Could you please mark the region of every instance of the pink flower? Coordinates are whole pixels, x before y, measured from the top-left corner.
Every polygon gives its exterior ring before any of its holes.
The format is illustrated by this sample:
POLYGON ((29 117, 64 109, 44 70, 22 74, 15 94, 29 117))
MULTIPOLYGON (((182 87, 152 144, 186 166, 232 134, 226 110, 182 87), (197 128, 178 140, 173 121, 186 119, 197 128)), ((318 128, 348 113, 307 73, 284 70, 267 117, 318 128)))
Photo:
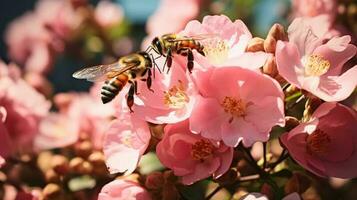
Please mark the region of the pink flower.
MULTIPOLYGON (((160 74, 156 70, 156 76, 153 80, 152 87, 153 92, 148 89, 145 82, 141 82, 139 85, 139 94, 135 102, 134 113, 138 115, 138 117, 146 121, 158 124, 169 123, 174 123, 182 121, 190 117, 195 101, 196 89, 187 72, 185 74, 186 63, 179 59, 174 59, 172 64, 170 73, 165 72, 160 74)), ((159 66, 163 66, 163 59, 156 61, 159 66)))
POLYGON ((342 68, 345 63, 356 54, 356 47, 350 43, 351 36, 335 37, 322 45, 322 39, 315 36, 314 31, 304 19, 298 18, 290 25, 288 30, 290 42, 277 41, 276 58, 278 70, 281 76, 290 83, 315 95, 325 101, 340 101, 346 99, 352 92, 356 86, 357 82, 357 65, 342 74, 342 68))
POLYGON ((149 144, 151 136, 148 124, 144 121, 138 119, 133 115, 127 113, 117 120, 113 121, 110 127, 106 132, 104 142, 103 149, 106 159, 106 164, 110 173, 119 173, 117 172, 128 174, 132 173, 135 170, 140 159, 146 150, 149 144))
POLYGON ((67 115, 70 120, 77 122, 79 133, 85 134, 92 141, 96 149, 101 149, 104 137, 104 133, 109 126, 112 119, 115 115, 115 110, 112 104, 107 104, 103 105, 99 97, 97 98, 85 93, 80 93, 74 95, 67 109, 67 115))
POLYGON ((176 33, 182 30, 185 26, 187 22, 197 17, 199 13, 200 5, 201 0, 182 0, 178 1, 172 0, 162 0, 156 12, 151 16, 149 18, 147 22, 146 28, 148 35, 145 39, 142 46, 146 49, 146 48, 151 42, 154 37, 162 35, 168 33, 176 33))
POLYGON ((48 71, 52 63, 52 56, 53 52, 52 45, 52 37, 50 33, 43 25, 41 21, 38 16, 33 13, 27 13, 15 20, 7 27, 5 35, 5 40, 8 47, 9 53, 10 58, 20 64, 24 66, 26 70, 38 73, 44 73, 48 71))
POLYGON ((252 39, 252 35, 244 23, 240 20, 236 20, 233 22, 225 15, 216 15, 212 16, 204 16, 202 23, 196 20, 189 22, 184 30, 179 34, 186 36, 200 37, 200 35, 207 39, 197 40, 205 46, 204 50, 206 57, 202 57, 197 52, 195 55, 196 62, 201 63, 200 59, 205 59, 208 57, 209 62, 217 66, 238 66, 251 69, 256 69, 263 66, 269 55, 263 52, 245 52, 248 42, 252 39))
POLYGON ((282 135, 280 139, 281 141, 288 150, 293 159, 306 169, 319 176, 323 176, 343 178, 353 178, 357 177, 357 138, 356 134, 357 128, 357 116, 356 111, 337 103, 332 103, 326 102, 318 107, 318 108, 313 114, 310 121, 301 124, 289 132, 282 135))
POLYGON ((99 200, 151 200, 150 194, 142 187, 137 183, 132 181, 126 180, 114 180, 104 186, 99 194, 98 199, 99 200))
POLYGON ((209 69, 206 76, 196 81, 202 96, 198 98, 190 118, 190 128, 195 133, 200 133, 203 137, 215 140, 222 140, 227 146, 236 147, 241 140, 245 146, 250 146, 257 141, 267 141, 269 137, 269 133, 272 127, 276 125, 283 126, 285 122, 284 117, 283 93, 278 82, 268 76, 250 70, 237 67, 222 67, 209 69))
POLYGON ((217 178, 225 173, 230 167, 233 157, 233 148, 227 147, 223 143, 211 141, 191 132, 189 129, 189 121, 187 120, 176 124, 165 127, 165 131, 164 138, 159 143, 156 148, 157 155, 163 165, 173 170, 174 174, 178 176, 182 176, 182 183, 186 185, 192 184, 195 182, 208 177, 212 175, 217 178))
MULTIPOLYGON (((31 144, 33 138, 38 132, 38 127, 40 122, 42 118, 46 116, 50 107, 50 103, 40 94, 23 80, 18 77, 12 74, 9 69, 8 73, 4 73, 0 74, 0 107, 3 107, 6 111, 6 117, 4 122, 3 122, 14 146, 19 147, 28 147, 28 144, 31 144)), ((7 71, 4 63, 0 63, 0 71, 5 72, 7 71)))
POLYGON ((124 12, 120 5, 110 2, 112 1, 103 0, 101 1, 100 1, 95 9, 94 13, 95 15, 95 19, 98 23, 99 24, 104 27, 109 27, 120 24, 124 17, 124 12))
POLYGON ((337 11, 337 1, 335 0, 292 0, 292 6, 295 18, 296 17, 314 17, 316 16, 325 14, 329 16, 332 20, 336 17, 337 11))
POLYGON ((0 168, 4 165, 6 161, 5 160, 1 155, 0 157, 0 168))
POLYGON ((43 24, 43 26, 48 27, 54 35, 60 39, 66 39, 70 37, 74 30, 78 28, 82 23, 84 19, 83 15, 74 7, 70 0, 39 0, 36 5, 35 12, 43 24))
POLYGON ((47 116, 41 122, 39 128, 39 134, 36 136, 34 144, 35 148, 41 150, 46 149, 50 149, 64 147, 73 144, 78 140, 79 132, 79 128, 78 124, 80 122, 72 120, 67 116, 63 114, 55 113, 51 113, 47 116))

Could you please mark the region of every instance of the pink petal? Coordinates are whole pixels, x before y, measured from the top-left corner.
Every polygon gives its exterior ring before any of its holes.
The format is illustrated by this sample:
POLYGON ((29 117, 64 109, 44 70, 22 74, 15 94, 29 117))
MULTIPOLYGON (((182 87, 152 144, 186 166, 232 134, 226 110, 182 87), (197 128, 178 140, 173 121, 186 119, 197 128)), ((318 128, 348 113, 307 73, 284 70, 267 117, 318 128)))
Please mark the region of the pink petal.
POLYGON ((220 159, 220 166, 214 173, 214 178, 217 178, 224 174, 230 167, 232 163, 233 155, 233 148, 228 148, 226 151, 221 154, 220 159))
POLYGON ((190 121, 190 130, 195 133, 200 133, 204 137, 215 140, 220 140, 221 138, 220 131, 221 133, 220 127, 216 125, 221 123, 225 120, 229 120, 224 118, 225 114, 224 111, 217 100, 212 98, 205 98, 199 97, 191 116, 189 119, 190 121))
POLYGON ((278 41, 276 51, 276 57, 277 67, 280 75, 284 78, 290 83, 298 87, 301 87, 303 81, 299 80, 299 76, 302 76, 303 71, 302 73, 303 68, 300 59, 300 54, 296 45, 295 44, 286 42, 278 41))
POLYGON ((237 56, 232 57, 228 59, 221 64, 217 65, 220 66, 237 66, 248 69, 254 70, 258 69, 264 65, 269 55, 269 54, 262 52, 246 52, 242 54, 237 56))
POLYGON ((313 53, 321 56, 329 61, 331 66, 328 72, 322 76, 336 76, 340 74, 344 63, 345 63, 350 59, 355 56, 357 49, 354 45, 345 43, 350 41, 349 36, 343 36, 345 37, 335 38, 331 39, 329 42, 316 48, 313 53))
POLYGON ((208 177, 216 171, 220 164, 219 158, 213 158, 212 160, 206 161, 202 163, 197 164, 195 167, 194 173, 189 174, 182 177, 182 183, 186 185, 190 185, 197 181, 198 181, 204 178, 208 177))
POLYGON ((314 91, 313 94, 322 99, 329 102, 334 101, 341 101, 349 97, 355 88, 357 84, 357 65, 356 65, 338 77, 334 77, 322 78, 321 79, 318 90, 314 91))

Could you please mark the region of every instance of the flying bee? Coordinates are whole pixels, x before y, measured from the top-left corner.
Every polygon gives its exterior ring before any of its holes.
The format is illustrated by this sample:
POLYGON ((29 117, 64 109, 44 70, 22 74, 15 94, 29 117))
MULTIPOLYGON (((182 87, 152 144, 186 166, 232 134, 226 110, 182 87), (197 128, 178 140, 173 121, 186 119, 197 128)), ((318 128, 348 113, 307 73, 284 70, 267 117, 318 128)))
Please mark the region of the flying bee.
POLYGON ((152 49, 161 56, 167 57, 163 69, 167 63, 168 71, 169 71, 172 64, 173 53, 187 57, 188 62, 187 63, 187 67, 190 73, 194 66, 194 58, 192 50, 195 50, 202 55, 205 56, 204 47, 203 43, 199 41, 207 39, 217 36, 215 35, 205 34, 193 36, 181 36, 177 34, 166 34, 159 37, 155 37, 147 50, 151 50, 152 49))
POLYGON ((137 91, 137 80, 146 81, 147 88, 152 91, 151 87, 152 81, 152 71, 153 64, 156 65, 153 59, 153 56, 146 52, 138 52, 122 57, 116 62, 111 64, 105 65, 100 65, 82 69, 76 72, 71 75, 75 78, 80 79, 86 79, 89 81, 95 82, 104 81, 104 84, 101 89, 101 99, 104 105, 105 104, 113 100, 118 93, 122 90, 125 85, 129 82, 131 85, 127 95, 127 104, 131 113, 134 100, 134 94, 138 94, 137 91))

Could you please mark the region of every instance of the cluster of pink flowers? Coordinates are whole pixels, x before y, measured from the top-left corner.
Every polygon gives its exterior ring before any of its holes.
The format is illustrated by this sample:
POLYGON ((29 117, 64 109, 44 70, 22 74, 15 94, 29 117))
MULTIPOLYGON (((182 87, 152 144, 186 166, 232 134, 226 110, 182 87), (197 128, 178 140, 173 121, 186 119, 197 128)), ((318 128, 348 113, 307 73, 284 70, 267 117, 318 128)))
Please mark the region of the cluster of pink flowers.
MULTIPOLYGON (((252 35, 242 21, 238 20, 233 22, 225 16, 205 16, 203 22, 191 21, 180 34, 188 36, 201 35, 217 35, 214 39, 205 43, 205 57, 196 52, 192 75, 186 70, 186 60, 179 56, 174 57, 171 72, 157 74, 152 85, 153 92, 149 91, 144 83, 139 83, 139 93, 136 97, 132 115, 123 109, 119 120, 114 121, 107 133, 104 149, 109 169, 112 173, 123 172, 127 174, 133 172, 149 144, 151 135, 144 121, 156 124, 166 124, 163 137, 156 147, 156 153, 162 164, 173 171, 175 175, 181 177, 181 183, 188 185, 211 176, 217 178, 223 175, 229 169, 232 162, 234 148, 241 144, 249 148, 256 142, 267 142, 273 126, 285 126, 284 92, 278 81, 259 70, 267 61, 272 56, 264 51, 247 52, 247 47, 252 41, 252 35)), ((280 75, 290 84, 330 103, 324 103, 303 123, 281 137, 281 141, 295 160, 306 169, 318 175, 351 178, 357 176, 353 169, 357 166, 355 150, 357 144, 355 135, 357 120, 355 111, 336 102, 344 100, 352 93, 357 83, 357 65, 346 71, 342 70, 344 64, 356 54, 356 47, 350 43, 350 36, 334 37, 329 40, 315 33, 308 19, 296 18, 288 30, 288 41, 277 41, 274 60, 280 75)), ((159 66, 163 65, 165 58, 156 61, 159 66)), ((109 193, 104 188, 103 193, 109 193)))

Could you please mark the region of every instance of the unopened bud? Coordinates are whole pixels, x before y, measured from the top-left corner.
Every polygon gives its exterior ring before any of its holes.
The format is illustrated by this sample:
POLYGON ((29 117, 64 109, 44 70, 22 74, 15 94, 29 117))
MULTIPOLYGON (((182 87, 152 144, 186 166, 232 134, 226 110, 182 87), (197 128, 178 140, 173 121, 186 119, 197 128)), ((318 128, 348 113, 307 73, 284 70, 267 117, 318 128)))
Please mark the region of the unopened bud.
POLYGON ((161 172, 154 172, 150 174, 149 174, 146 179, 145 182, 145 186, 149 189, 160 189, 163 185, 165 182, 163 175, 161 172))
POLYGON ((254 37, 254 38, 250 40, 247 46, 247 47, 246 51, 249 52, 253 52, 264 51, 264 39, 258 37, 254 37))
POLYGON ((236 169, 232 168, 230 168, 230 169, 216 180, 216 182, 217 182, 222 185, 226 185, 231 184, 235 182, 239 174, 236 169))
POLYGON ((269 53, 273 53, 274 55, 276 48, 276 43, 277 43, 276 39, 270 36, 268 36, 264 41, 264 48, 265 52, 269 53))
POLYGON ((300 194, 304 193, 310 186, 311 184, 311 180, 306 176, 300 173, 294 173, 292 177, 290 178, 286 184, 284 189, 286 194, 288 194, 296 192, 300 194))
POLYGON ((48 161, 51 160, 52 160, 53 155, 54 154, 49 151, 43 151, 40 153, 39 154, 37 158, 37 166, 44 172, 45 172, 50 169, 52 168, 51 162, 48 161))
POLYGON ((75 145, 75 151, 76 155, 82 157, 82 158, 86 158, 92 153, 93 147, 92 143, 90 141, 86 140, 80 142, 75 145))
POLYGON ((67 173, 69 168, 68 164, 68 160, 65 156, 59 155, 54 155, 51 160, 53 170, 58 174, 61 175, 63 175, 67 173))
POLYGON ((62 191, 59 185, 52 183, 48 184, 47 184, 43 190, 43 194, 44 200, 55 200, 64 199, 62 198, 63 196, 62 191))
POLYGON ((104 164, 105 166, 105 157, 103 153, 99 151, 97 151, 93 152, 93 153, 89 155, 88 160, 93 166, 100 166, 104 164))
POLYGON ((263 66, 263 73, 267 74, 268 75, 276 80, 281 84, 286 82, 279 74, 277 67, 276 60, 275 56, 271 55, 273 56, 269 56, 267 60, 263 66))
POLYGON ((277 42, 278 40, 287 41, 288 39, 288 37, 285 31, 283 26, 280 24, 277 23, 273 25, 269 31, 267 37, 273 37, 277 42))
POLYGON ((84 159, 80 157, 76 157, 72 159, 71 159, 69 163, 69 167, 72 172, 78 172, 79 169, 82 164, 83 164, 84 160, 84 159))

